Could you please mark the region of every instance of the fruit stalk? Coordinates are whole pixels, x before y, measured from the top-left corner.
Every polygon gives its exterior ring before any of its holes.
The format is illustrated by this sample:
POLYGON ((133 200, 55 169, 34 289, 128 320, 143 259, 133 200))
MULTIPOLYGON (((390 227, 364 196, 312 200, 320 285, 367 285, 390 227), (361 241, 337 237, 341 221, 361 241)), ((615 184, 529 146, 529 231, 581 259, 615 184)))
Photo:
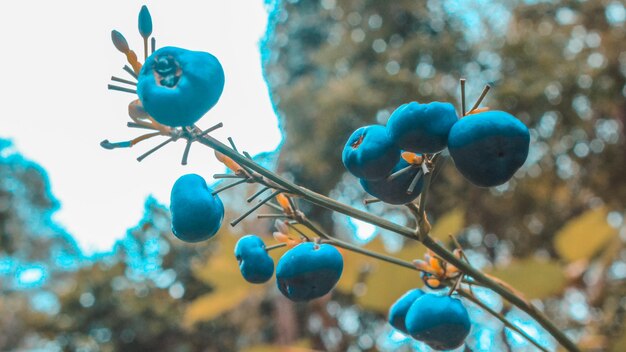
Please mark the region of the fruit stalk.
MULTIPOLYGON (((394 232, 409 239, 418 240, 415 236, 416 230, 397 224, 383 218, 349 206, 301 186, 297 185, 259 165, 230 148, 216 139, 208 135, 197 138, 198 142, 228 156, 243 166, 256 172, 290 193, 323 207, 366 222, 387 230, 394 232)), ((466 275, 470 276, 479 283, 489 288, 532 317, 565 348, 569 351, 574 352, 580 351, 576 345, 541 312, 523 299, 486 276, 480 271, 454 256, 453 253, 441 246, 427 235, 420 241, 428 248, 444 260, 455 266, 466 275)))

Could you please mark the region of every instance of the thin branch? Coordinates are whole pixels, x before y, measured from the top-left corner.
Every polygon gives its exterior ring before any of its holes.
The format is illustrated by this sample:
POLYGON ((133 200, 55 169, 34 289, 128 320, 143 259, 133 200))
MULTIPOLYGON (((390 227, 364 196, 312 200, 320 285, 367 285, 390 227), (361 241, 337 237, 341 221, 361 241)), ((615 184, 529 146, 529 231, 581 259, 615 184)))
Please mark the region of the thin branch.
POLYGON ((477 305, 484 310, 499 320, 508 328, 512 330, 520 335, 529 342, 541 350, 545 352, 550 352, 545 348, 543 347, 529 335, 524 331, 509 321, 506 317, 492 309, 481 301, 465 290, 460 289, 456 291, 461 295, 461 296, 477 305))
MULTIPOLYGON (((389 220, 352 207, 298 185, 268 170, 256 163, 235 152, 230 148, 211 136, 207 136, 197 139, 200 143, 218 151, 231 158, 243 166, 247 167, 273 182, 283 189, 312 203, 325 208, 366 222, 408 238, 415 240, 415 230, 405 226, 397 224, 389 220)), ((532 317, 543 327, 564 347, 570 351, 579 351, 578 347, 539 310, 506 288, 498 284, 479 270, 469 265, 455 256, 449 251, 441 246, 429 237, 425 236, 422 243, 440 257, 455 266, 461 271, 481 284, 491 289, 532 317)))

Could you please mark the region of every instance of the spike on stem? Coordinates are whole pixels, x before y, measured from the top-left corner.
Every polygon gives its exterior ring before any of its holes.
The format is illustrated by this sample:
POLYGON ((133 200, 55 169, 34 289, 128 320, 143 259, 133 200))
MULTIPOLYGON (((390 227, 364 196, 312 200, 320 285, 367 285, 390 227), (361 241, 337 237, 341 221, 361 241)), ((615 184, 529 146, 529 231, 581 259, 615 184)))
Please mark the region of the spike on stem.
POLYGON ((220 193, 221 192, 236 186, 241 184, 247 182, 247 179, 242 179, 237 181, 219 188, 215 189, 212 193, 214 196, 220 193))
POLYGON ((127 65, 126 64, 123 68, 123 70, 130 74, 130 75, 136 79, 138 78, 138 76, 134 71, 132 68, 127 65))
POLYGON ((260 195, 269 189, 269 187, 264 187, 258 191, 248 198, 246 201, 249 203, 253 201, 255 199, 260 195))
POLYGON ((414 166, 415 165, 410 165, 393 173, 389 176, 388 175, 387 181, 391 181, 405 173, 411 170, 414 166))
POLYGON ((418 172, 413 178, 407 190, 407 194, 412 194, 415 190, 416 187, 418 183, 421 178, 421 172, 418 172))
POLYGON ((257 204, 236 219, 230 222, 230 225, 233 227, 243 220, 253 212, 264 204, 266 203, 277 195, 282 192, 277 190, 278 191, 274 191, 271 195, 267 197, 262 200, 257 204))
POLYGON ((491 88, 490 85, 486 85, 483 90, 480 96, 474 105, 467 114, 471 114, 472 112, 473 111, 478 108, 478 107, 485 97, 491 88))
POLYGON ((466 105, 465 87, 466 81, 463 77, 461 80, 460 78, 461 95, 461 99, 462 117, 466 115, 466 109, 465 111, 466 105))
POLYGON ((175 138, 173 137, 171 137, 166 140, 148 151, 137 158, 137 161, 140 162, 150 155, 163 147, 174 140, 175 138))
POLYGON ((136 90, 131 89, 114 85, 110 84, 108 84, 108 89, 110 90, 114 90, 127 93, 136 94, 136 90))
POLYGON ((182 165, 187 165, 188 159, 189 154, 193 139, 188 139, 184 150, 181 162, 182 165))
POLYGON ((113 77, 112 75, 111 80, 116 82, 123 83, 135 86, 138 84, 135 82, 124 79, 114 76, 113 77))

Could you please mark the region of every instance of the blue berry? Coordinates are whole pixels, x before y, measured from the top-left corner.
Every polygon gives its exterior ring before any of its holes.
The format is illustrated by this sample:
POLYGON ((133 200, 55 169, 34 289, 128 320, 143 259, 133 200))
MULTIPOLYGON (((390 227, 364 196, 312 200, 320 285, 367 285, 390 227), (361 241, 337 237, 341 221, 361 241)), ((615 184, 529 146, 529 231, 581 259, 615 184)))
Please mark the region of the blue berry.
POLYGON ((467 310, 459 299, 445 295, 425 294, 414 301, 407 313, 405 322, 408 333, 414 338, 424 342, 433 348, 439 350, 448 350, 456 348, 463 344, 471 329, 471 324, 467 310))
POLYGON ((379 180, 387 177, 400 158, 400 150, 393 143, 389 137, 385 127, 378 125, 372 125, 359 128, 349 138, 343 150, 342 157, 343 163, 350 173, 357 177, 372 180, 379 180))
POLYGON ((403 105, 396 109, 392 114, 387 124, 387 129, 390 137, 399 148, 416 153, 433 153, 438 152, 446 148, 450 130, 458 119, 456 112, 452 104, 440 102, 434 102, 426 104, 420 104, 416 102, 413 102, 403 105))
POLYGON ((192 125, 216 104, 221 95, 224 85, 224 72, 221 65, 215 56, 205 52, 192 51, 175 47, 162 47, 149 56, 142 68, 138 78, 137 93, 145 111, 158 122, 172 127, 187 126, 192 125))
POLYGON ((328 244, 323 244, 319 245, 311 242, 306 242, 298 245, 285 253, 280 259, 277 265, 276 272, 277 285, 281 293, 293 301, 308 301, 322 296, 328 293, 335 285, 341 276, 343 268, 343 259, 339 251, 334 247, 328 244))
POLYGON ((266 250, 265 245, 261 238, 255 235, 246 235, 238 240, 234 252, 240 268, 241 273, 245 280, 251 283, 262 283, 266 282, 272 277, 274 270, 274 262, 266 250))
MULTIPOLYGON (((421 171, 420 167, 415 167, 391 180, 384 179, 377 181, 373 181, 360 179, 360 183, 365 191, 371 195, 387 203, 399 205, 409 203, 418 197, 421 192, 423 185, 423 180, 421 176, 421 171), (408 191, 415 176, 420 177, 416 185, 412 191, 408 191)), ((401 159, 392 170, 392 174, 397 171, 401 170, 410 165, 403 159, 401 159)))
POLYGON ((457 168, 464 177, 474 184, 481 187, 490 187, 500 185, 508 181, 524 163, 528 155, 530 139, 530 135, 526 126, 514 116, 502 111, 490 111, 469 115, 460 120, 453 126, 449 136, 449 150, 457 168))
POLYGON ((406 315, 412 304, 420 297, 425 294, 421 289, 413 289, 408 291, 394 303, 391 307, 389 311, 389 315, 388 320, 390 325, 392 325, 396 329, 408 335, 405 323, 406 315))
POLYGON ((220 227, 224 216, 224 208, 222 203, 217 195, 212 195, 212 189, 208 187, 204 179, 200 176, 196 174, 187 174, 180 177, 173 186, 171 192, 171 200, 170 209, 172 220, 172 229, 175 236, 184 241, 189 242, 199 242, 213 237, 220 227))

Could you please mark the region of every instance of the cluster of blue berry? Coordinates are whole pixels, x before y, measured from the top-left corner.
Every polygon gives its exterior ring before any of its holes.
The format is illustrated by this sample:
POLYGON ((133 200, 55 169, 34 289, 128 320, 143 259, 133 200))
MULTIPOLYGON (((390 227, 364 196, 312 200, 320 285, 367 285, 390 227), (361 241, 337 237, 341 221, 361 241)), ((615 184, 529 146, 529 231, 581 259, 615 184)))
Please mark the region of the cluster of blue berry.
POLYGON ((463 344, 471 329, 471 324, 467 310, 459 299, 445 295, 438 295, 425 292, 419 289, 414 289, 407 292, 392 305, 389 312, 389 323, 399 331, 427 344, 436 350, 448 350, 456 348, 463 344))
MULTIPOLYGON (((148 56, 148 41, 153 30, 149 12, 144 5, 139 13, 139 31, 144 40, 145 64, 141 64, 121 33, 113 30, 112 39, 115 47, 126 56, 130 66, 123 67, 137 82, 112 76, 111 81, 136 86, 136 90, 110 83, 109 89, 135 94, 139 97, 129 104, 130 127, 152 131, 127 142, 110 143, 107 139, 100 144, 107 149, 131 147, 144 140, 161 135, 169 138, 140 157, 139 161, 168 143, 181 138, 188 140, 182 163, 186 165, 187 155, 192 142, 199 141, 215 149, 217 158, 234 173, 221 176, 240 180, 216 190, 211 189, 200 175, 188 174, 177 179, 171 191, 172 230, 175 236, 183 241, 195 243, 212 238, 221 227, 224 216, 224 206, 218 195, 220 191, 246 182, 259 184, 264 187, 247 201, 272 188, 273 193, 232 223, 233 226, 263 204, 272 205, 283 213, 269 216, 288 219, 283 222, 277 221, 277 227, 298 224, 311 224, 298 209, 292 197, 303 197, 311 193, 257 167, 246 152, 243 159, 230 139, 232 150, 206 135, 221 124, 202 131, 194 124, 218 102, 224 86, 224 72, 218 60, 212 54, 171 47, 155 50, 155 39, 151 37, 152 51, 148 56), (269 199, 276 199, 279 205, 268 203, 269 199), (221 152, 237 157, 236 161, 221 152)), ((525 124, 506 112, 477 108, 487 90, 469 112, 465 112, 464 81, 462 81, 462 113, 460 118, 451 104, 439 102, 424 104, 412 102, 400 106, 392 113, 386 126, 372 125, 357 129, 349 138, 343 150, 342 160, 349 172, 358 177, 364 190, 381 201, 395 205, 406 204, 412 209, 416 207, 412 202, 427 189, 430 178, 423 177, 434 170, 436 159, 447 149, 460 173, 473 184, 482 187, 491 187, 506 183, 524 163, 528 155, 530 136, 525 124)), ((458 288, 465 274, 461 270, 463 262, 456 261, 454 266, 429 251, 424 260, 406 263, 390 258, 386 260, 421 271, 424 284, 434 291, 445 286, 452 286, 448 294, 427 293, 419 289, 410 290, 393 304, 389 313, 389 323, 398 330, 439 350, 454 349, 463 344, 471 329, 468 312, 456 295, 464 293, 458 288)), ((307 301, 318 298, 330 292, 340 279, 343 269, 343 256, 334 245, 382 259, 381 255, 361 250, 316 230, 317 238, 312 240, 302 233, 300 239, 291 239, 285 227, 273 235, 281 243, 272 247, 288 247, 276 265, 276 281, 279 292, 294 301, 307 301)), ((246 281, 256 284, 265 283, 274 275, 275 265, 263 240, 254 234, 239 238, 234 251, 242 275, 246 281)), ((419 207, 420 219, 427 222, 421 198, 419 207)), ((458 248, 448 260, 461 258, 462 250, 458 248)), ((415 234, 422 234, 427 239, 428 229, 420 226, 415 234)), ((329 209, 345 209, 334 204, 329 209)))
POLYGON ((502 111, 486 111, 482 109, 474 109, 459 119, 453 106, 449 103, 435 102, 424 104, 413 102, 398 107, 391 115, 386 126, 372 125, 359 128, 349 138, 343 150, 342 159, 345 166, 354 176, 358 177, 364 190, 376 198, 391 204, 407 204, 419 196, 423 185, 422 176, 429 172, 430 164, 436 154, 447 148, 457 168, 465 178, 477 186, 486 187, 501 185, 510 179, 526 160, 529 148, 530 136, 527 126, 511 115, 502 111))

